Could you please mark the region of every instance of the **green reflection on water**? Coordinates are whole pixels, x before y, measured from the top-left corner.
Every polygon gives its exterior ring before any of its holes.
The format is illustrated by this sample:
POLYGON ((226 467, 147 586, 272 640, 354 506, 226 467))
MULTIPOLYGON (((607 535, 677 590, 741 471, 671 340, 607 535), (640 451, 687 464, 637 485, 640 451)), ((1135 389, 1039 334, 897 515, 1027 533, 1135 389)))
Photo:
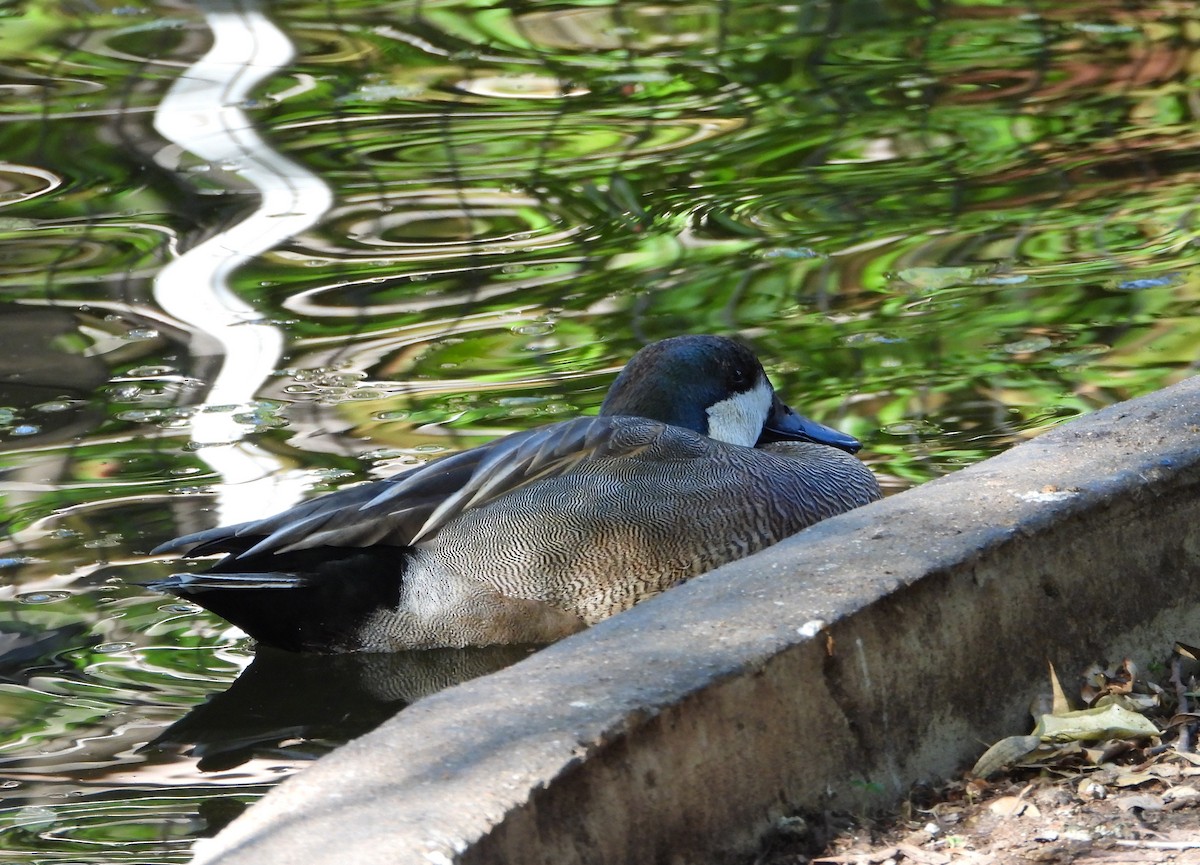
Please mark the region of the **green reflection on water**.
MULTIPOLYGON (((442 2, 277 3, 272 10, 297 41, 300 56, 246 107, 274 143, 334 186, 338 203, 322 224, 241 270, 234 287, 289 335, 289 357, 237 417, 250 440, 309 491, 329 490, 510 431, 597 409, 613 373, 644 341, 686 331, 739 333, 752 341, 788 400, 866 441, 865 457, 892 491, 973 463, 1057 423, 1193 374, 1200 329, 1195 222, 1195 22, 1180 4, 1058 3, 1012 9, 993 3, 511 4, 442 2)), ((213 829, 286 770, 337 741, 328 724, 286 746, 272 728, 256 733, 240 778, 196 769, 246 757, 206 742, 207 757, 137 750, 208 695, 225 689, 249 659, 238 635, 216 620, 136 587, 177 567, 145 555, 159 541, 208 524, 221 481, 185 433, 215 370, 151 301, 151 281, 163 261, 254 208, 237 164, 213 165, 166 148, 150 128, 150 111, 182 67, 211 42, 199 13, 105 1, 80 9, 33 3, 5 14, 0 52, 14 76, 0 111, 0 300, 0 468, 5 486, 0 648, 1 775, 0 860, 77 861, 85 839, 88 862, 185 861, 190 838, 213 829)))

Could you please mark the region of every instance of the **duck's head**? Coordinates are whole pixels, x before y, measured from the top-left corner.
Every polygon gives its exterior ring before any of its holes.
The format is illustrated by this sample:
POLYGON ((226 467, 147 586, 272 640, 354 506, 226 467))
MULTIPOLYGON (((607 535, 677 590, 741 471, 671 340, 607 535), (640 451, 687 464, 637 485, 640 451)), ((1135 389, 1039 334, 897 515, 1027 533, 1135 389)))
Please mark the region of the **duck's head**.
POLYGON ((705 335, 686 335, 655 342, 636 353, 612 385, 599 413, 603 415, 624 415, 645 417, 690 429, 715 439, 747 447, 781 441, 805 441, 829 445, 855 454, 862 446, 855 438, 799 415, 779 398, 755 355, 743 345, 724 337, 705 335))

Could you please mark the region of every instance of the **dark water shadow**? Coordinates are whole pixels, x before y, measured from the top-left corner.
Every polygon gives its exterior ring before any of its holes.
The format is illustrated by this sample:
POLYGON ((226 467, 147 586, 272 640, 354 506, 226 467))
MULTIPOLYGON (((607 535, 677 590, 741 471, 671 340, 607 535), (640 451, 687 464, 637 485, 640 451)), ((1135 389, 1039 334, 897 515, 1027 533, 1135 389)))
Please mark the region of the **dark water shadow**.
POLYGON ((312 655, 260 647, 253 661, 227 690, 198 706, 145 746, 146 750, 184 752, 198 759, 198 769, 209 772, 228 770, 256 758, 314 759, 357 736, 367 733, 417 699, 459 683, 500 669, 527 657, 535 648, 522 646, 499 646, 486 648, 442 649, 379 654, 312 655))

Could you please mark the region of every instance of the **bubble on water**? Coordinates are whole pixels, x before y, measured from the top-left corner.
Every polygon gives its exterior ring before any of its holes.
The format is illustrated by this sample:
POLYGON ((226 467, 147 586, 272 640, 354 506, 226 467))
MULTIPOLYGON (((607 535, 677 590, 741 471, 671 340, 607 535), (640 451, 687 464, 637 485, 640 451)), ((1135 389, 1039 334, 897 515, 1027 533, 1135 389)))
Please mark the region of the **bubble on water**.
POLYGON ((110 654, 125 651, 131 648, 135 645, 133 642, 123 641, 117 642, 103 643, 94 647, 95 652, 103 654, 110 654))
POLYGON ((80 404, 83 401, 77 400, 67 400, 55 400, 42 403, 32 406, 33 410, 45 413, 51 413, 60 412, 68 410, 74 405, 80 404))
POLYGON ((371 461, 394 459, 404 455, 402 451, 392 448, 381 449, 364 452, 359 455, 360 459, 371 461))
POLYGON ((875 344, 901 344, 907 341, 904 338, 896 337, 876 332, 863 332, 846 335, 839 340, 843 345, 848 346, 875 344))
POLYGON ((102 537, 89 540, 83 543, 83 547, 89 549, 114 548, 119 546, 123 540, 123 536, 118 533, 110 533, 102 537))
POLYGON ((171 487, 166 490, 168 495, 175 495, 188 496, 193 495, 208 494, 212 492, 212 488, 207 485, 197 485, 193 486, 181 486, 171 487))
POLYGON ((160 606, 157 608, 160 612, 173 613, 196 613, 202 609, 199 605, 184 603, 172 603, 160 606))
POLYGON ((1004 345, 1003 350, 1010 354, 1025 354, 1038 352, 1050 347, 1053 345, 1053 341, 1047 337, 1041 336, 1038 336, 1013 342, 1004 345))
POLYGON ((142 410, 132 410, 121 412, 116 415, 116 419, 124 421, 137 422, 142 422, 156 419, 162 416, 162 411, 155 409, 146 409, 142 410))
POLYGON ((142 395, 142 388, 136 385, 129 384, 125 385, 114 386, 108 389, 108 394, 111 399, 115 401, 135 401, 142 395))
POLYGON ((765 259, 786 259, 795 260, 808 259, 820 257, 819 253, 812 249, 807 247, 782 247, 780 248, 768 249, 759 253, 759 257, 765 259))
POLYGON ((881 427, 881 432, 891 435, 903 436, 924 435, 933 435, 941 433, 941 428, 932 422, 921 420, 912 420, 891 423, 881 427))
POLYGON ((527 336, 542 336, 553 332, 555 325, 550 322, 535 322, 517 326, 512 329, 515 334, 527 336))
POLYGON ((67 599, 72 597, 72 593, 67 591, 35 591, 16 595, 16 599, 19 603, 31 605, 51 603, 67 599))

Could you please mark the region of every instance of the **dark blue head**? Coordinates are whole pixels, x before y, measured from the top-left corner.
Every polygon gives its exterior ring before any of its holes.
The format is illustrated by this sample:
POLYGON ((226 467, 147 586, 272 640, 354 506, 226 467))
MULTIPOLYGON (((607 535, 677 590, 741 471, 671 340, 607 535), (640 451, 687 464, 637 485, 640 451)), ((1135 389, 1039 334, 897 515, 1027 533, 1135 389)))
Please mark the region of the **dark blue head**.
POLYGON ((637 352, 613 384, 599 412, 603 415, 627 415, 644 417, 683 427, 717 439, 745 446, 788 440, 817 442, 854 452, 861 447, 858 440, 799 415, 779 399, 753 352, 729 338, 707 335, 687 335, 655 342, 637 352))

